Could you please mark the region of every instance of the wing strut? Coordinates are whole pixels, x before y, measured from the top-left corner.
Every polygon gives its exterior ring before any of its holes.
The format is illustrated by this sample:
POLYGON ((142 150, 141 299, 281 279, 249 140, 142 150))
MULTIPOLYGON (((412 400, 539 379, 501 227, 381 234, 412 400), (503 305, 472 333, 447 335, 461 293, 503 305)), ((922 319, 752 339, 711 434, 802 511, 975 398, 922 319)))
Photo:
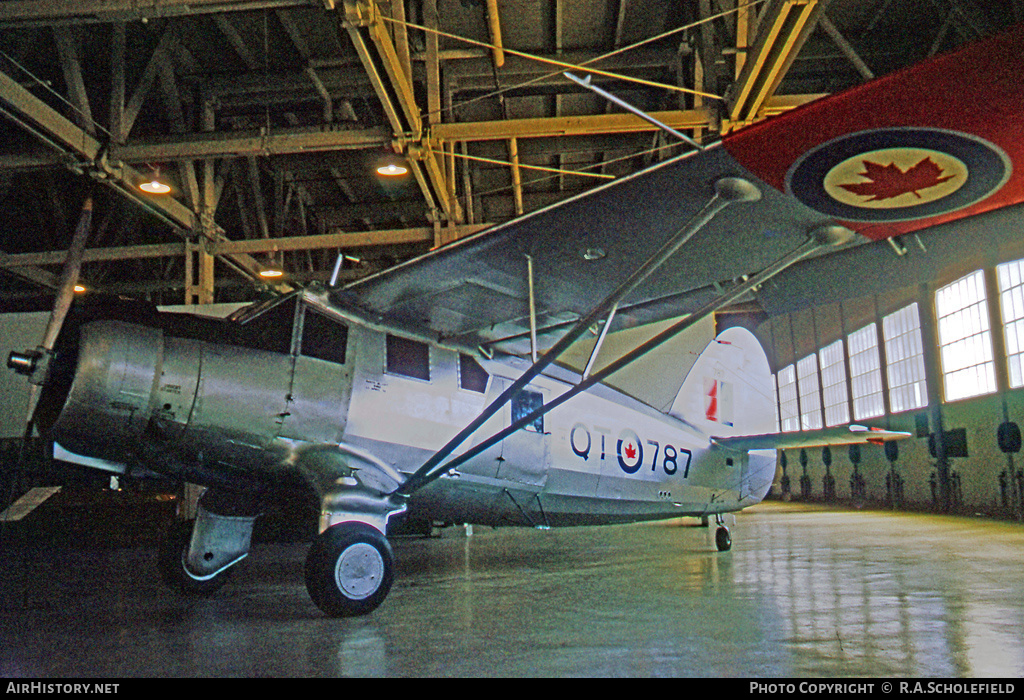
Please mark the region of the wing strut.
POLYGON ((452 469, 457 467, 572 398, 597 384, 711 314, 733 303, 750 291, 758 287, 779 273, 823 247, 840 245, 848 241, 853 234, 850 230, 838 225, 826 225, 815 229, 807 240, 790 253, 707 304, 589 377, 582 379, 580 383, 541 407, 513 422, 509 426, 434 470, 421 474, 422 468, 398 490, 406 495, 430 483, 452 469))
POLYGON ((734 203, 758 201, 761 195, 756 186, 743 178, 725 177, 715 182, 713 195, 703 207, 652 256, 589 313, 578 321, 567 333, 488 406, 468 425, 425 462, 395 493, 407 495, 426 484, 422 481, 441 461, 449 455, 535 377, 569 348, 574 342, 665 262, 684 244, 723 209, 734 203))
POLYGON ((613 321, 618 308, 618 304, 614 304, 611 309, 608 316, 605 321, 598 338, 594 346, 582 375, 584 379, 589 375, 597 359, 599 352, 602 347, 608 331, 613 321))
POLYGON ((703 146, 691 138, 612 94, 592 84, 590 74, 585 79, 568 72, 563 72, 564 76, 579 85, 592 91, 596 94, 621 107, 675 137, 701 151, 705 150, 703 146))

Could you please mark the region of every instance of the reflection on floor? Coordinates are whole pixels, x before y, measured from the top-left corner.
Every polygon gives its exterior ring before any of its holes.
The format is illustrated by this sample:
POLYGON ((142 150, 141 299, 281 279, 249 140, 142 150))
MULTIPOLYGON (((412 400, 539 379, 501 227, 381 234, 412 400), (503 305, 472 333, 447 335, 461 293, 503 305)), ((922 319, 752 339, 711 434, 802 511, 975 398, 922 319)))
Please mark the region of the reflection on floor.
POLYGON ((184 599, 161 587, 150 547, 102 544, 84 534, 90 526, 61 513, 58 495, 26 520, 3 530, 0 606, 0 677, 259 676, 927 676, 1024 676, 1024 525, 883 512, 833 511, 790 504, 766 503, 737 516, 731 553, 715 552, 712 531, 689 519, 656 524, 543 531, 477 528, 469 538, 461 529, 446 529, 441 538, 397 540, 394 545, 400 573, 390 596, 379 611, 360 619, 326 620, 307 598, 303 581, 304 543, 259 543, 226 588, 207 599, 184 599), (63 528, 79 536, 54 537, 63 528))

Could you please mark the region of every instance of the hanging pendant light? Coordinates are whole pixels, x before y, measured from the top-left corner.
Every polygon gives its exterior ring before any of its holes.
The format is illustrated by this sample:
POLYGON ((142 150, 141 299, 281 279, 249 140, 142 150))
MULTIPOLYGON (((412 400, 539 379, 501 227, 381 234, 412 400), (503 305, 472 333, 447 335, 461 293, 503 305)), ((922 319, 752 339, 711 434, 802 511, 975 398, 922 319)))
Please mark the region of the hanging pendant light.
POLYGON ((405 166, 394 163, 389 163, 384 165, 379 166, 376 170, 377 174, 387 177, 396 177, 404 175, 409 171, 405 166))
POLYGON ((160 174, 159 167, 153 167, 149 181, 145 181, 139 185, 139 189, 150 194, 165 194, 171 192, 171 187, 160 180, 160 174))

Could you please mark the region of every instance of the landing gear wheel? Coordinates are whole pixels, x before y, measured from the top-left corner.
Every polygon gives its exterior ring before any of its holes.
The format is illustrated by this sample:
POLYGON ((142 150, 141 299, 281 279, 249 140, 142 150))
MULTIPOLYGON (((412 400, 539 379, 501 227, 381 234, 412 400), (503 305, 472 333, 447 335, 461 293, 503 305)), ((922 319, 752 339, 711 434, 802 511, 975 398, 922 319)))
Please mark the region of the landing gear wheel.
POLYGON ((731 549, 731 534, 728 528, 724 526, 719 526, 716 531, 715 538, 716 546, 719 551, 727 551, 731 549))
POLYGON ((228 569, 209 579, 199 580, 189 574, 185 569, 184 563, 187 556, 195 520, 176 521, 169 529, 159 548, 158 565, 162 581, 173 590, 183 594, 203 596, 211 595, 222 587, 227 581, 233 569, 228 569))
POLYGON ((346 617, 366 614, 377 608, 387 596, 393 582, 394 571, 392 550, 385 536, 371 526, 356 522, 344 522, 329 528, 316 539, 306 559, 305 574, 307 589, 312 600, 322 612, 331 617, 346 617))

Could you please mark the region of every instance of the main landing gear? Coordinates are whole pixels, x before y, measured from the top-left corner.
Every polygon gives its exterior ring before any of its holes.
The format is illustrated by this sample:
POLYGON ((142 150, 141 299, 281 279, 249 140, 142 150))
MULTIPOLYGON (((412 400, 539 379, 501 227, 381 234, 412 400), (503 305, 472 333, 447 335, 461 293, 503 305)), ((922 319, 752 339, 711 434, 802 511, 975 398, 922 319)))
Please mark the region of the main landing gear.
POLYGON ((394 569, 392 550, 385 536, 375 528, 360 522, 342 522, 327 529, 316 539, 306 559, 305 574, 307 589, 312 600, 326 615, 333 617, 346 617, 366 614, 377 608, 386 597, 393 583, 394 569))
POLYGON ((254 523, 259 512, 254 502, 236 494, 207 490, 197 502, 195 520, 176 521, 169 530, 159 549, 158 565, 162 580, 175 591, 190 595, 210 595, 222 587, 237 564, 248 555, 254 523))
POLYGON ((160 544, 158 556, 158 566, 162 581, 173 590, 187 595, 208 596, 219 590, 227 581, 234 569, 229 568, 209 577, 198 578, 185 569, 195 520, 175 521, 160 544))

